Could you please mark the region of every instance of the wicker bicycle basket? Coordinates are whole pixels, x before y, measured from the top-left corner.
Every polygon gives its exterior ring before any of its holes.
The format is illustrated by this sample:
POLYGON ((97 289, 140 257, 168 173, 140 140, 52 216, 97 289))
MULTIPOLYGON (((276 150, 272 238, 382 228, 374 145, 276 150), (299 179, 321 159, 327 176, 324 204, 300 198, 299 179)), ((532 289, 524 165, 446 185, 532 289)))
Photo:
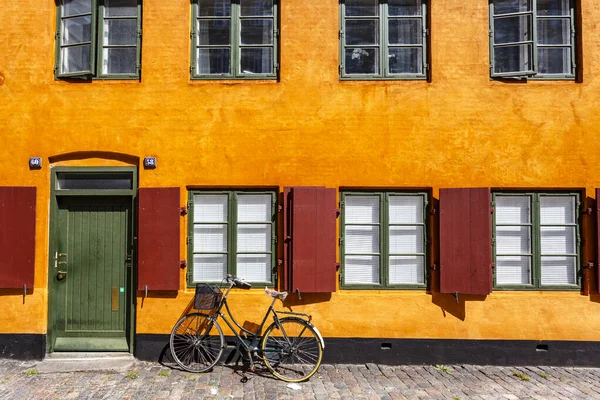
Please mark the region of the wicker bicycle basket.
POLYGON ((194 303, 194 308, 200 310, 211 310, 217 307, 222 297, 222 293, 220 289, 217 285, 204 283, 196 283, 196 289, 194 303))

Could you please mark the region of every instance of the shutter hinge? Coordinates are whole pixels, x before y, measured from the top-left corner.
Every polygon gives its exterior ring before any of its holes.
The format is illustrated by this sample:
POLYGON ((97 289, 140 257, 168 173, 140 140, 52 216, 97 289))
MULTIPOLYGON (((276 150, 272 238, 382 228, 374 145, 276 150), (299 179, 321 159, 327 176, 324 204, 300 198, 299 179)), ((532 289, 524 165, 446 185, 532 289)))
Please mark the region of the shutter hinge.
POLYGON ((581 210, 581 214, 584 215, 592 215, 593 211, 594 210, 590 207, 585 207, 581 210))
POLYGON ((190 34, 190 38, 193 39, 196 37, 196 33, 193 31, 191 31, 190 34))
POLYGON ((139 29, 137 31, 137 38, 141 38, 142 36, 142 31, 143 30, 139 29))
POLYGON ((280 213, 283 211, 283 206, 279 205, 277 207, 277 212, 280 213))
POLYGON ((181 216, 184 216, 188 214, 188 207, 186 206, 182 207, 180 207, 180 212, 181 216))
POLYGON ((437 270, 437 266, 435 263, 431 265, 430 270, 435 271, 437 270))
POLYGON ((429 29, 425 28, 424 30, 423 28, 423 33, 425 36, 429 35, 429 29))
POLYGON ((489 209, 491 215, 492 214, 495 212, 495 207, 491 206, 489 209))
POLYGON ((59 40, 60 36, 60 35, 59 31, 56 31, 55 34, 55 39, 58 40, 59 40))
POLYGON ((342 74, 343 72, 343 68, 344 68, 343 64, 340 64, 339 67, 339 73, 342 74))
POLYGON ((424 64, 424 69, 427 70, 429 70, 429 64, 427 63, 424 64))
POLYGON ((180 267, 181 269, 185 269, 187 266, 187 261, 185 260, 180 260, 180 267))
POLYGON ((494 32, 490 29, 488 32, 490 38, 491 36, 492 38, 493 33, 494 32))
POLYGON ((336 218, 340 216, 341 212, 341 208, 335 208, 336 216, 336 218))
POLYGON ((490 269, 494 269, 496 266, 496 264, 495 263, 491 263, 490 265, 490 269))
POLYGON ((590 270, 594 268, 594 263, 592 262, 589 262, 585 263, 582 267, 582 269, 590 269, 590 270))
POLYGON ((279 37, 280 32, 279 29, 275 29, 274 31, 274 35, 275 37, 279 37))
POLYGON ((339 37, 341 40, 344 36, 344 32, 341 30, 339 30, 339 37))
POLYGON ((189 245, 191 241, 191 239, 188 235, 188 237, 186 237, 186 245, 189 245))
POLYGON ((339 242, 338 240, 340 246, 343 245, 344 241, 344 239, 343 238, 339 238, 339 242))
POLYGON ((280 67, 279 63, 275 63, 274 66, 275 71, 278 72, 279 72, 280 67))

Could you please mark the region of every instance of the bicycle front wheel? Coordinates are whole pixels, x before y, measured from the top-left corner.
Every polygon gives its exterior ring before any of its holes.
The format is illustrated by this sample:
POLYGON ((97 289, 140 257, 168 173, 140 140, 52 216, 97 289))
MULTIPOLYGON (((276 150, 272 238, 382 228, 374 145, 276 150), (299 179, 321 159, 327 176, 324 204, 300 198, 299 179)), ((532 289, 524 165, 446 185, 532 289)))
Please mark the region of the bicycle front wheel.
POLYGON ((174 359, 179 366, 185 370, 191 372, 204 372, 212 368, 218 361, 223 353, 224 343, 224 337, 221 329, 217 322, 211 319, 207 315, 198 313, 193 313, 187 315, 178 321, 171 332, 170 341, 170 348, 174 359))
POLYGON ((300 382, 309 379, 317 370, 321 363, 323 349, 316 333, 312 326, 303 320, 294 318, 285 318, 280 320, 280 326, 274 323, 267 328, 261 346, 264 362, 271 373, 279 379, 289 382, 300 382))

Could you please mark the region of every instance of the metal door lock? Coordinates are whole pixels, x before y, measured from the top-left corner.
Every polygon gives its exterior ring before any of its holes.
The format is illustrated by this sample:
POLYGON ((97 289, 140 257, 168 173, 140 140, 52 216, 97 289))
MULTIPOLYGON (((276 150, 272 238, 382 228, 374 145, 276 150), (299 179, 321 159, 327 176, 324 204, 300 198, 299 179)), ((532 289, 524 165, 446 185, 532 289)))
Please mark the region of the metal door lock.
POLYGON ((57 280, 61 281, 65 279, 67 274, 67 272, 58 270, 60 271, 57 271, 57 280))

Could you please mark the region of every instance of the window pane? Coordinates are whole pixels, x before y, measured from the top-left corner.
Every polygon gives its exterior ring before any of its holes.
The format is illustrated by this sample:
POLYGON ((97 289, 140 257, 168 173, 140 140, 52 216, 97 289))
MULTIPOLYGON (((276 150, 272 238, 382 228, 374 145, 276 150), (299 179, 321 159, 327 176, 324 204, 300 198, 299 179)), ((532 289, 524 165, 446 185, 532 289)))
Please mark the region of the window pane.
POLYGON ((379 256, 345 256, 344 271, 344 283, 349 284, 377 284, 380 282, 379 277, 379 256))
POLYGON ((355 224, 366 223, 379 223, 379 196, 345 196, 345 202, 344 213, 345 223, 351 223, 355 224))
POLYGON ((570 44, 571 40, 571 24, 569 19, 537 19, 538 35, 538 44, 570 44))
POLYGON ((527 15, 525 16, 521 16, 505 18, 500 18, 494 19, 494 44, 500 44, 511 43, 529 41, 533 40, 533 31, 531 21, 531 16, 527 15))
POLYGON ((62 45, 68 45, 86 42, 91 42, 91 16, 86 16, 63 20, 62 33, 62 45))
POLYGON ((528 45, 523 45, 500 47, 494 49, 494 73, 503 73, 533 71, 532 54, 532 46, 527 44, 528 45))
POLYGON ((63 0, 63 6, 62 8, 63 12, 63 16, 69 16, 82 14, 91 13, 92 0, 63 0))
POLYGON ((373 45, 379 43, 378 30, 378 20, 346 20, 345 25, 345 45, 373 45))
POLYGON ((519 12, 532 11, 531 0, 493 0, 494 13, 495 15, 511 13, 519 12))
POLYGON ((349 226, 347 225, 345 229, 345 252, 350 254, 355 253, 379 253, 379 226, 349 226))
POLYGON ((103 54, 103 73, 108 74, 136 74, 137 52, 135 47, 130 48, 112 48, 104 49, 103 54))
POLYGON ((193 250, 195 252, 202 252, 206 253, 211 252, 226 252, 228 248, 227 237, 227 225, 223 224, 217 224, 213 225, 194 225, 193 250))
POLYGON ((240 0, 241 10, 241 16, 272 16, 274 8, 273 5, 273 0, 240 0))
POLYGON ((530 227, 520 226, 496 226, 496 254, 500 255, 503 254, 514 254, 531 253, 530 227))
POLYGON ((254 255, 240 254, 237 256, 236 275, 239 277, 249 282, 271 282, 271 259, 270 255, 254 255))
POLYGON ((110 17, 115 16, 137 16, 137 0, 104 0, 105 10, 105 15, 110 17))
POLYGON ((542 74, 572 74, 571 52, 571 48, 544 48, 538 47, 538 71, 542 74))
POLYGON ((238 208, 238 222, 267 222, 272 220, 272 207, 271 209, 272 197, 269 195, 239 195, 237 200, 238 208))
POLYGON ((404 74, 408 73, 415 74, 423 74, 422 48, 389 48, 389 55, 388 59, 389 63, 389 74, 404 74))
POLYGON ((422 21, 420 20, 399 19, 401 20, 389 20, 389 44, 422 44, 422 21))
POLYGON ((239 224, 237 227, 237 252, 271 252, 271 224, 259 225, 254 224, 252 225, 245 225, 239 224))
POLYGON ((540 196, 540 222, 542 225, 563 224, 575 224, 575 196, 540 196))
POLYGON ((375 48, 345 48, 345 64, 344 66, 346 74, 379 74, 379 51, 375 48))
POLYGON ((550 254, 574 254, 576 253, 575 249, 576 235, 575 227, 541 227, 541 252, 543 255, 550 254))
POLYGON ((198 54, 196 72, 198 74, 230 74, 230 50, 228 49, 197 49, 198 54))
POLYGON ((496 205, 495 209, 496 221, 497 224, 526 224, 530 222, 530 198, 527 196, 496 196, 495 201, 496 205))
POLYGON ((424 205, 422 196, 389 196, 389 224, 408 223, 408 224, 415 223, 423 223, 424 220, 423 215, 423 211, 424 205))
POLYGON ((394 256, 389 258, 389 284, 424 284, 424 256, 394 256))
POLYGON ((57 173, 57 189, 62 190, 72 190, 77 189, 81 190, 96 189, 132 189, 132 176, 128 173, 106 175, 108 174, 80 173, 57 173))
POLYGON ((227 206, 228 204, 228 195, 194 195, 194 222, 227 222, 228 214, 227 206))
POLYGON ((231 0, 198 0, 198 16, 231 16, 231 0))
POLYGON ((137 37, 137 21, 132 19, 118 19, 116 20, 105 20, 104 29, 104 43, 107 45, 136 45, 137 37))
POLYGON ((389 233, 389 252, 392 254, 423 253, 423 226, 391 226, 389 233))
POLYGON ((421 15, 421 0, 388 0, 388 14, 391 16, 406 16, 421 15))
POLYGON ((531 284, 531 258, 526 256, 500 256, 496 258, 496 284, 500 285, 517 284, 531 284))
POLYGON ((197 21, 197 41, 198 45, 230 45, 230 33, 231 29, 230 24, 230 20, 206 20, 202 19, 197 21))
POLYGON ((345 16, 378 16, 378 0, 345 0, 345 16))
POLYGON ((220 281, 227 275, 227 256, 218 254, 219 255, 195 254, 193 257, 193 282, 212 281, 220 281))
POLYGON ((537 15, 543 16, 546 15, 570 15, 570 11, 571 7, 569 0, 537 0, 537 15))
POLYGON ((62 61, 61 68, 61 73, 73 73, 91 71, 90 60, 90 44, 87 45, 64 48, 61 51, 61 57, 62 61))
POLYGON ((576 275, 576 257, 546 257, 542 256, 541 261, 541 285, 563 285, 568 284, 572 285, 577 284, 576 275))
POLYGON ((273 73, 273 47, 266 47, 264 48, 245 48, 241 49, 240 69, 243 74, 269 74, 273 73))
POLYGON ((241 20, 241 44, 273 44, 273 19, 255 19, 253 20, 241 20))

